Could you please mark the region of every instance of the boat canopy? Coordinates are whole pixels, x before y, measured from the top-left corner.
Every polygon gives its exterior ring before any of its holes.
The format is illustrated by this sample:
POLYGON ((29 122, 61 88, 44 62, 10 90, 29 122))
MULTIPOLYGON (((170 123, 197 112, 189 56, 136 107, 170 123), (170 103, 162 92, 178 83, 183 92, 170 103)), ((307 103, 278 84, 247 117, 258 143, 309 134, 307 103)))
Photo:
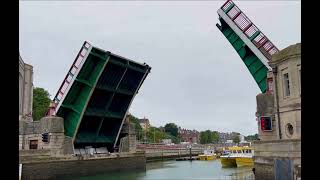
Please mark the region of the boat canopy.
POLYGON ((248 146, 238 147, 239 146, 234 146, 232 147, 228 147, 227 149, 232 151, 233 150, 253 150, 253 148, 248 146))

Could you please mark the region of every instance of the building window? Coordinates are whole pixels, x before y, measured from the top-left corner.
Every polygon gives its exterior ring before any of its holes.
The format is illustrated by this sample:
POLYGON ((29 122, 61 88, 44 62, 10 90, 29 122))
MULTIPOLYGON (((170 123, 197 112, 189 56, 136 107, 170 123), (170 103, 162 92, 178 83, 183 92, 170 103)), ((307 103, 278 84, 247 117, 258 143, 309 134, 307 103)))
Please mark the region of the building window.
POLYGON ((284 93, 285 97, 291 96, 290 95, 290 86, 289 77, 288 73, 284 73, 286 74, 283 74, 284 86, 284 93))
POLYGON ((288 137, 291 137, 292 136, 294 132, 294 128, 293 128, 292 124, 288 123, 286 126, 286 133, 288 137))
POLYGON ((38 149, 38 140, 30 140, 29 149, 38 149))

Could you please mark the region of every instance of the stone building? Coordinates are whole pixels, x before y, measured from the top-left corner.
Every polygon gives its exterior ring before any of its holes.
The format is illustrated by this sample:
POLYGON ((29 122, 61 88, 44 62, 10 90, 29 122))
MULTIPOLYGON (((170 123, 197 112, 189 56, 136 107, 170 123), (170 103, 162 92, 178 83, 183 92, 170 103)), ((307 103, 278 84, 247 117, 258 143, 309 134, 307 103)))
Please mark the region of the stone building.
POLYGON ((19 54, 19 155, 24 156, 40 153, 47 153, 52 155, 69 153, 73 153, 73 149, 72 144, 70 139, 64 135, 64 123, 62 118, 56 117, 45 117, 38 121, 33 121, 32 116, 32 110, 33 88, 33 66, 25 63, 19 54), (48 142, 44 142, 41 134, 48 133, 48 142))
MULTIPOLYGON (((33 88, 33 68, 31 65, 24 63, 24 62, 19 54, 19 119, 26 116, 27 117, 32 117, 32 106, 33 88)), ((27 118, 30 120, 32 120, 32 118, 27 118)))
POLYGON ((275 101, 279 110, 276 110, 275 117, 279 122, 280 128, 279 130, 278 139, 301 139, 301 44, 297 44, 292 46, 291 46, 274 55, 272 62, 269 63, 271 67, 275 69, 274 76, 274 80, 275 88, 276 92, 275 101))
POLYGON ((73 147, 70 139, 64 135, 64 123, 62 118, 58 117, 45 117, 37 121, 19 121, 19 149, 22 154, 26 150, 49 150, 53 155, 60 154, 73 153, 73 147), (48 133, 48 141, 44 142, 41 134, 48 133))
POLYGON ((259 131, 258 132, 260 141, 255 141, 253 144, 255 150, 254 159, 254 164, 256 171, 256 179, 275 179, 279 178, 290 179, 296 179, 300 176, 301 160, 301 43, 290 46, 273 55, 269 64, 272 69, 267 76, 267 92, 262 94, 257 95, 257 111, 256 113, 259 131), (266 117, 271 118, 271 128, 263 131, 261 117, 266 117))

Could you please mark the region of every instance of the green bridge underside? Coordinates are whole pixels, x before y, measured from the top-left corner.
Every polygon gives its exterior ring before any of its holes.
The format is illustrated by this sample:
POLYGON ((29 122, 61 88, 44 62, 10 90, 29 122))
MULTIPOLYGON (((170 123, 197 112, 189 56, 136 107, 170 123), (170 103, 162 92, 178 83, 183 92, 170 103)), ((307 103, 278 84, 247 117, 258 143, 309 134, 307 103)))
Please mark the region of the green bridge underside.
POLYGON ((84 64, 76 78, 57 113, 57 115, 64 118, 65 135, 74 138, 74 147, 92 146, 97 147, 103 146, 108 148, 108 150, 112 150, 116 140, 117 135, 120 130, 121 125, 129 106, 141 84, 150 70, 149 65, 141 65, 117 56, 115 56, 108 52, 105 52, 93 47, 84 64))
POLYGON ((221 17, 219 19, 221 23, 221 25, 217 24, 218 29, 219 29, 231 44, 241 58, 251 74, 258 85, 260 89, 263 93, 266 92, 266 88, 267 86, 266 81, 268 69, 260 60, 250 49, 241 39, 230 27, 221 17))

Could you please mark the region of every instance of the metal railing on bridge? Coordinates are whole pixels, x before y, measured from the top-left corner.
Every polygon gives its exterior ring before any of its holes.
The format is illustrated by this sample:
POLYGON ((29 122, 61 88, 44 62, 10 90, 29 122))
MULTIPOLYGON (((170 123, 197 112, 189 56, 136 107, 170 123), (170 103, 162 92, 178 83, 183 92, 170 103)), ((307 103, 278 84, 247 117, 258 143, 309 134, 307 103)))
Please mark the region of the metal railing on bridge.
POLYGON ((258 29, 248 17, 244 14, 232 0, 228 0, 220 7, 234 23, 246 36, 249 40, 253 42, 253 43, 256 47, 258 49, 265 55, 268 60, 271 60, 271 56, 275 53, 279 51, 277 47, 258 29))
POLYGON ((73 83, 76 76, 79 72, 86 58, 85 57, 89 54, 91 46, 87 41, 85 41, 77 55, 67 74, 64 79, 57 92, 53 100, 54 105, 50 108, 53 108, 52 112, 49 108, 49 110, 46 115, 46 116, 55 115, 55 114, 57 111, 62 102, 63 98, 65 97, 73 83))

